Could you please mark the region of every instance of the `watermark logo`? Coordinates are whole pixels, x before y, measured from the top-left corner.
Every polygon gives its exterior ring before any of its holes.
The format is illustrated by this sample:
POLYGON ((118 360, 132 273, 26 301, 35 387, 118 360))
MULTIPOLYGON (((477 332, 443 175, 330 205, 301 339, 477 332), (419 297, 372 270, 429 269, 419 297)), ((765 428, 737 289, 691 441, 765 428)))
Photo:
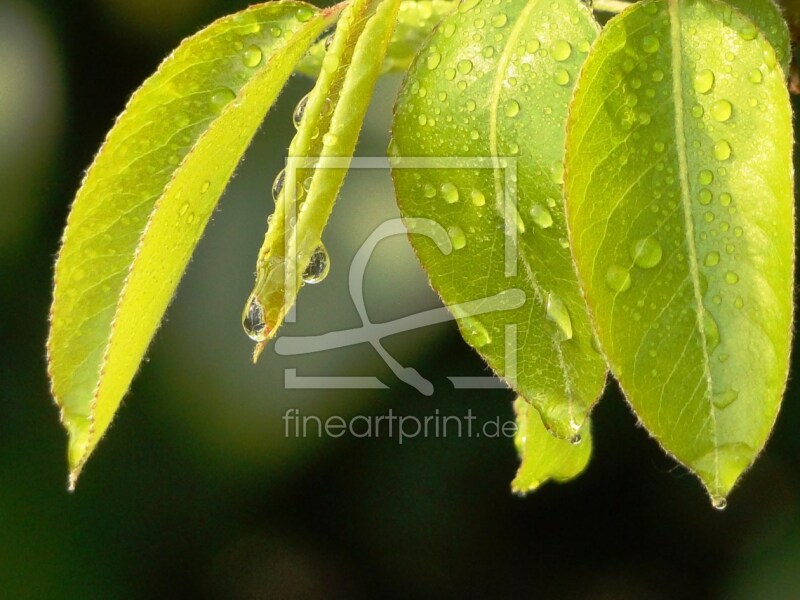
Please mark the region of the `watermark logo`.
MULTIPOLYGON (((343 348, 359 344, 370 344, 398 379, 427 396, 434 394, 434 385, 414 368, 402 365, 387 351, 382 342, 387 337, 433 325, 459 319, 518 309, 526 303, 525 291, 513 287, 491 296, 409 315, 389 322, 374 323, 369 320, 364 299, 364 278, 370 258, 379 244, 392 236, 412 234, 428 237, 445 256, 453 252, 453 243, 445 227, 435 221, 425 218, 405 217, 382 222, 367 238, 356 253, 350 266, 348 281, 349 293, 361 321, 361 326, 312 336, 280 336, 275 343, 275 353, 284 356, 296 356, 343 348)), ((517 275, 517 222, 516 161, 512 158, 405 158, 392 160, 391 167, 395 169, 491 169, 502 174, 501 197, 499 201, 505 223, 504 274, 509 278, 517 275)), ((287 389, 387 389, 387 385, 378 378, 371 376, 300 375, 295 368, 286 368, 284 374, 284 384, 287 389)), ((357 157, 350 159, 327 159, 322 167, 318 162, 314 168, 389 169, 389 159, 376 157, 357 157)), ((447 378, 455 389, 503 389, 507 386, 495 376, 461 377, 452 376, 447 378)), ((516 325, 505 326, 505 379, 514 384, 517 360, 517 342, 516 325)), ((308 159, 288 159, 286 169, 308 168, 308 159)), ((290 203, 286 219, 296 219, 296 203, 290 203)), ((289 322, 296 321, 297 316, 294 308, 285 319, 289 322)))

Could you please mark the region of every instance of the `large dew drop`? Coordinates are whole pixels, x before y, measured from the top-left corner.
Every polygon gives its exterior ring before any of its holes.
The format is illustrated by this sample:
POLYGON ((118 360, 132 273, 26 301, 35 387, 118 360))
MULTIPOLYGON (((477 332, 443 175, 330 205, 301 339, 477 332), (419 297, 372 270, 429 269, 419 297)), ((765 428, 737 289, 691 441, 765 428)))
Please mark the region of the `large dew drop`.
POLYGON ((262 342, 266 340, 269 332, 268 332, 265 319, 263 306, 256 296, 251 296, 248 301, 244 311, 242 321, 244 330, 251 339, 257 342, 262 342))
POLYGON ((302 276, 304 282, 310 284, 315 284, 324 280, 328 274, 330 269, 330 262, 328 253, 324 245, 320 244, 313 253, 309 262, 302 276))

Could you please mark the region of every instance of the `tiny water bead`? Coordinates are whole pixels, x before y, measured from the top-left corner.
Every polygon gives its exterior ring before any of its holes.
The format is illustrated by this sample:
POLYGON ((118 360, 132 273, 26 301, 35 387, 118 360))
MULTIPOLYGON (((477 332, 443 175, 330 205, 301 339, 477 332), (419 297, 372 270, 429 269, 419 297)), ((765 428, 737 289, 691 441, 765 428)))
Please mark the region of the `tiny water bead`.
POLYGON ((715 77, 714 72, 709 69, 705 69, 695 74, 694 81, 694 87, 695 91, 701 94, 707 94, 713 89, 715 82, 715 77))
POLYGON ((632 249, 632 258, 637 266, 644 269, 650 269, 655 267, 662 261, 663 251, 661 245, 656 239, 649 237, 638 240, 634 245, 632 249))
POLYGON ((728 121, 731 117, 733 112, 733 105, 727 100, 722 99, 715 101, 711 108, 711 114, 714 119, 720 122, 728 121))
POLYGON ((511 118, 515 117, 519 114, 520 110, 520 104, 515 100, 512 99, 506 102, 504 112, 507 117, 511 118))
POLYGON ((459 194, 458 190, 454 184, 448 182, 443 184, 440 189, 441 189, 442 196, 447 204, 453 204, 459 200, 459 194))
POLYGON ((573 338, 573 329, 570 315, 567 308, 563 302, 558 296, 551 292, 548 295, 546 309, 546 319, 556 324, 559 332, 559 339, 564 342, 573 338))
POLYGON ((330 269, 330 262, 328 253, 324 245, 320 244, 312 254, 307 267, 303 273, 302 278, 305 283, 314 284, 321 282, 327 277, 330 269))
POLYGON ((712 506, 717 510, 722 511, 727 508, 727 499, 723 497, 719 496, 713 496, 712 499, 712 506))
POLYGON ((466 246, 467 242, 466 236, 462 228, 458 226, 451 226, 446 229, 450 238, 454 249, 457 250, 463 249, 466 246))
POLYGON ((247 67, 254 68, 260 65, 263 59, 263 52, 258 46, 252 45, 244 51, 242 58, 243 64, 247 67))
POLYGON ((721 161, 726 161, 731 157, 732 153, 732 148, 729 142, 725 140, 721 140, 715 144, 714 149, 714 154, 717 159, 721 161))
POLYGON ((266 340, 268 333, 265 318, 265 313, 264 308, 260 301, 255 296, 251 296, 248 301, 243 314, 242 322, 245 333, 254 341, 261 342, 266 340))
POLYGON ((545 207, 535 203, 530 210, 530 214, 533 221, 536 225, 543 229, 549 229, 553 224, 553 220, 551 212, 545 207))
POLYGON ((572 53, 572 46, 567 40, 557 40, 553 45, 551 52, 551 55, 554 60, 561 62, 568 60, 572 53))
POLYGON ((621 293, 627 291, 631 286, 631 278, 628 270, 617 265, 613 265, 606 271, 605 281, 608 287, 613 291, 621 293))

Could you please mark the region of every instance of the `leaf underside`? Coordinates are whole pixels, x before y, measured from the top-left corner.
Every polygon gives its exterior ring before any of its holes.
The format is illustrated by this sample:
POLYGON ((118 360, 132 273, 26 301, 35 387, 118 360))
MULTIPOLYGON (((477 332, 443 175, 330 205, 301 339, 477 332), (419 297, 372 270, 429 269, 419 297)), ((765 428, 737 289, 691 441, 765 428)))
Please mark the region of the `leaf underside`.
POLYGON ((51 386, 69 436, 71 485, 110 423, 142 359, 218 199, 252 137, 298 61, 335 14, 335 10, 323 12, 302 2, 279 2, 259 5, 218 21, 182 43, 132 97, 88 171, 72 207, 56 267, 48 351, 51 386))
POLYGON ((390 149, 397 200, 404 219, 433 219, 449 232, 454 250, 445 256, 431 239, 411 234, 411 242, 436 291, 456 315, 463 336, 516 391, 539 410, 548 429, 563 439, 575 436, 604 387, 605 361, 593 347, 592 330, 569 254, 562 201, 562 161, 567 111, 576 77, 598 29, 588 10, 577 0, 503 0, 499 2, 467 0, 438 26, 412 68, 397 101, 390 149), (457 309, 460 304, 494 296, 515 289, 524 299, 523 306, 495 306, 493 310, 475 315, 457 309))
POLYGON ((744 15, 715 0, 646 0, 609 22, 589 56, 581 76, 568 123, 566 169, 567 211, 573 254, 602 347, 628 399, 645 426, 667 451, 698 475, 718 507, 763 447, 776 419, 786 381, 792 326, 793 252, 794 235, 791 112, 784 77, 772 47, 744 15))
POLYGON ((558 439, 550 434, 545 427, 538 412, 528 403, 519 397, 514 403, 517 427, 515 442, 521 463, 511 486, 513 492, 522 495, 532 492, 548 481, 565 482, 574 479, 585 470, 590 460, 592 452, 591 420, 587 418, 580 432, 580 440, 575 443, 565 440, 558 439))

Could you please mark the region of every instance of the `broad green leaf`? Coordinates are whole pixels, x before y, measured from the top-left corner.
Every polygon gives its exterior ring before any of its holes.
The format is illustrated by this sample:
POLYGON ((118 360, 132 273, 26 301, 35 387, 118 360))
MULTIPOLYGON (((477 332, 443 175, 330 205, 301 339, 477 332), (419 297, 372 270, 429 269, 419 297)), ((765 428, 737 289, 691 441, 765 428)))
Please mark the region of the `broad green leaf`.
POLYGON ((291 144, 286 168, 276 181, 276 211, 270 218, 268 230, 257 261, 255 287, 244 308, 243 323, 246 332, 257 344, 254 355, 256 361, 268 340, 272 338, 292 305, 304 280, 318 281, 326 273, 328 258, 320 239, 347 171, 397 17, 400 0, 355 0, 343 11, 314 89, 300 104, 297 112, 302 113, 297 134, 291 144))
MULTIPOLYGON (((786 20, 777 4, 772 0, 727 0, 727 4, 738 10, 750 19, 772 45, 786 75, 788 74, 791 61, 791 48, 789 28, 786 20)), ((758 33, 751 23, 738 32, 745 39, 754 39, 758 33)), ((723 23, 730 24, 733 14, 731 8, 725 8, 723 15, 723 23)))
POLYGON ((89 171, 73 204, 57 264, 48 351, 52 390, 68 432, 71 485, 109 425, 145 353, 215 205, 245 149, 300 57, 335 15, 338 9, 322 12, 303 2, 279 2, 259 5, 220 20, 184 42, 136 92, 114 126, 89 171))
POLYGON ((545 427, 538 412, 528 403, 519 397, 514 403, 517 427, 515 443, 521 463, 512 484, 512 491, 523 495, 534 491, 548 481, 565 482, 578 477, 588 465, 592 453, 591 420, 587 418, 580 432, 580 442, 576 444, 566 440, 558 439, 550 434, 545 427))
MULTIPOLYGON (((457 3, 455 0, 403 0, 400 4, 395 29, 383 60, 381 73, 401 73, 407 71, 413 59, 435 26, 449 13, 454 9, 457 3)), ((296 70, 305 75, 316 78, 320 71, 325 54, 326 45, 331 43, 332 36, 322 40, 313 46, 298 65, 296 70)))
POLYGON ((566 170, 567 209, 573 254, 602 347, 629 400, 646 427, 666 449, 700 477, 718 507, 764 446, 777 415, 786 382, 792 323, 794 217, 793 208, 792 123, 788 92, 773 49, 761 34, 751 37, 752 21, 714 0, 646 0, 610 22, 591 52, 582 73, 568 123, 566 170))
POLYGON ((560 438, 574 437, 604 387, 605 361, 592 347, 593 334, 568 250, 562 198, 562 163, 567 111, 576 77, 598 29, 588 10, 577 0, 465 0, 437 29, 417 59, 398 98, 393 129, 393 175, 398 203, 404 219, 418 217, 436 220, 449 231, 455 251, 445 257, 428 237, 412 236, 412 243, 438 294, 451 306, 486 298, 512 288, 524 291, 526 304, 515 310, 470 315, 455 311, 463 336, 508 383, 540 412, 547 427, 560 438))

